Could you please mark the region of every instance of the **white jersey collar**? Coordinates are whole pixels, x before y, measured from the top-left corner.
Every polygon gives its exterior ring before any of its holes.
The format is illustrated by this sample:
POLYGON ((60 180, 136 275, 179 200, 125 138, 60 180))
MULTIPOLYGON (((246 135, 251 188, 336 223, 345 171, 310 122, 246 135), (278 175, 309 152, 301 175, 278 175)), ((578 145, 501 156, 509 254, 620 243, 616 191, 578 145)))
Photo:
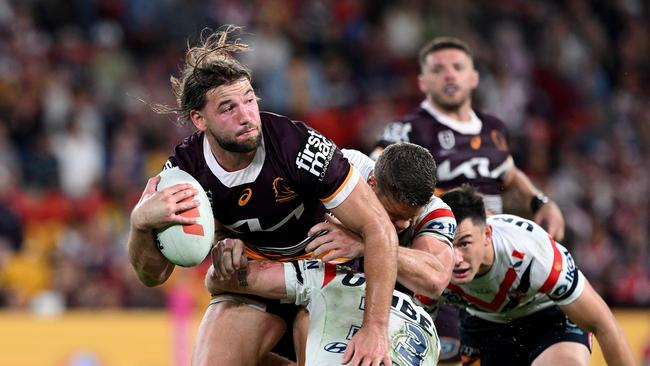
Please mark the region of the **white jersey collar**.
POLYGON ((236 186, 253 182, 261 172, 265 158, 265 152, 264 137, 262 136, 261 142, 257 149, 253 160, 246 168, 233 172, 229 172, 223 169, 217 161, 212 152, 206 135, 204 133, 203 142, 203 151, 205 160, 210 170, 221 182, 221 183, 230 188, 236 186))
POLYGON ((435 108, 428 100, 422 101, 420 106, 435 118, 442 124, 461 134, 479 134, 483 124, 473 110, 470 110, 470 120, 467 122, 462 122, 452 118, 444 114, 435 108))

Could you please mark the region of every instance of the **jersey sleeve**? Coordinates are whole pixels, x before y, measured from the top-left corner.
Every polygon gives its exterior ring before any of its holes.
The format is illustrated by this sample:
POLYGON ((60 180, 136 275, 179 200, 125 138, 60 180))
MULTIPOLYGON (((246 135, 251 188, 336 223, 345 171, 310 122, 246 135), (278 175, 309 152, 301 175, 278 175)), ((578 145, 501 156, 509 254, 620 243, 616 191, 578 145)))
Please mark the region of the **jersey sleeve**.
POLYGON ((571 303, 577 299, 583 292, 585 284, 585 277, 577 267, 569 251, 549 237, 550 244, 553 248, 553 262, 552 266, 548 272, 549 274, 546 280, 541 286, 539 291, 545 294, 558 305, 566 305, 571 303))
POLYGON ((285 153, 291 155, 287 158, 293 163, 292 167, 297 178, 300 189, 304 194, 312 195, 321 200, 327 209, 335 208, 343 202, 350 194, 360 179, 360 175, 343 155, 340 149, 328 138, 319 132, 300 122, 293 122, 294 128, 288 132, 296 138, 298 143, 294 145, 282 146, 285 153))
POLYGON ((196 132, 187 137, 175 147, 174 154, 169 157, 164 164, 162 170, 165 170, 177 167, 192 174, 196 170, 196 166, 202 160, 203 132, 196 132))
POLYGON ((308 306, 313 292, 318 290, 324 282, 326 272, 324 263, 318 260, 298 260, 300 261, 284 262, 285 283, 287 294, 287 299, 297 305, 302 306, 308 306))
POLYGON ((357 150, 351 149, 341 149, 342 153, 360 174, 363 179, 367 181, 369 177, 372 173, 376 162, 366 155, 361 152, 357 150))
POLYGON ((424 235, 432 236, 440 240, 453 247, 453 239, 455 235, 457 224, 453 213, 447 204, 443 202, 440 198, 434 196, 430 202, 425 207, 425 209, 419 217, 415 225, 413 240, 424 235))

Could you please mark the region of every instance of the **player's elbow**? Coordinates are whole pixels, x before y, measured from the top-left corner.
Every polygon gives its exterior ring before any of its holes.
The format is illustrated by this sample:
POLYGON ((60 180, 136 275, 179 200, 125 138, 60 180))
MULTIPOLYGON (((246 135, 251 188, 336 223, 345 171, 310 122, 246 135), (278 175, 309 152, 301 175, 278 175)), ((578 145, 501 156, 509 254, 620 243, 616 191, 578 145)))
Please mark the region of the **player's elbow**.
POLYGON ((134 266, 138 278, 141 283, 147 287, 155 287, 160 285, 164 283, 170 276, 173 269, 173 265, 170 265, 161 270, 160 272, 156 271, 155 273, 145 268, 139 268, 134 266))
POLYGON ((430 284, 429 289, 427 296, 434 298, 438 298, 443 292, 449 283, 449 277, 441 278, 441 276, 436 276, 430 280, 430 284))
POLYGON ((392 224, 388 225, 385 225, 379 222, 371 232, 376 233, 385 240, 381 241, 385 244, 385 249, 390 251, 396 258, 397 254, 398 245, 398 241, 396 232, 392 226, 392 224))
POLYGON ((153 277, 145 275, 139 274, 138 277, 141 283, 147 287, 155 287, 160 285, 166 281, 159 278, 153 277))
POLYGON ((451 271, 433 271, 429 271, 430 274, 427 282, 428 284, 425 294, 430 297, 434 298, 438 298, 449 284, 451 279, 451 271))

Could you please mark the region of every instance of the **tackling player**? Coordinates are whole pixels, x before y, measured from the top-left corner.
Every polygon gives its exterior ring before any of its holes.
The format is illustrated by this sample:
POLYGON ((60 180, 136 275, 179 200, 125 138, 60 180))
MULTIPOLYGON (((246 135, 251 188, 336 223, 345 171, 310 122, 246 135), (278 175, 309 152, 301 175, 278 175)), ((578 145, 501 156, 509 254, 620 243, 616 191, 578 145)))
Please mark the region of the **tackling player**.
POLYGON ((461 323, 462 363, 467 366, 516 365, 590 365, 591 336, 589 332, 595 333, 608 365, 634 365, 634 357, 622 331, 609 308, 578 269, 567 249, 555 242, 544 229, 532 221, 513 215, 495 215, 486 218, 484 200, 469 185, 446 192, 441 197, 452 209, 458 223, 454 244, 456 255, 456 261, 450 285, 441 296, 440 301, 462 306, 461 323))
MULTIPOLYGON (((347 360, 344 355, 350 339, 361 326, 366 303, 365 292, 365 277, 360 273, 351 270, 344 266, 318 260, 302 260, 297 262, 285 263, 266 261, 251 261, 247 269, 246 286, 242 287, 239 279, 219 280, 211 266, 206 279, 206 285, 212 294, 218 294, 224 291, 246 293, 268 298, 290 301, 300 306, 305 306, 309 315, 308 335, 304 352, 296 352, 305 359, 298 358, 298 364, 309 366, 346 364, 347 360)), ((392 365, 415 366, 437 366, 439 342, 431 317, 423 308, 415 304, 407 294, 394 290, 388 332, 392 365)))
MULTIPOLYGON (((367 280, 367 305, 362 326, 350 341, 354 349, 351 364, 389 364, 387 328, 392 291, 395 282, 397 241, 385 211, 367 185, 330 140, 304 124, 276 114, 260 112, 248 69, 230 54, 247 49, 247 45, 232 39, 233 26, 224 31, 212 33, 202 38, 200 45, 189 48, 181 77, 171 79, 178 108, 158 106, 158 111, 176 113, 181 121, 190 121, 198 130, 177 146, 165 167, 177 166, 197 178, 211 199, 214 216, 219 228, 218 237, 229 239, 218 241, 215 264, 225 279, 245 264, 244 241, 248 246, 249 254, 281 261, 310 256, 301 243, 309 228, 320 221, 327 210, 334 212, 344 225, 361 236, 367 245, 365 273, 367 280)), ((256 300, 236 295, 223 295, 209 305, 198 332, 192 364, 203 365, 216 361, 229 365, 256 365, 285 332, 295 306, 282 306, 276 301, 260 299, 256 300), (272 314, 284 315, 285 321, 272 314)), ((155 286, 166 281, 175 268, 154 245, 153 230, 170 224, 195 224, 195 220, 178 214, 197 205, 191 198, 196 192, 187 183, 156 191, 159 176, 149 179, 140 201, 132 211, 128 249, 130 261, 144 285, 155 286)))
MULTIPOLYGON (((453 252, 451 244, 455 228, 455 221, 449 208, 442 200, 432 195, 435 188, 435 162, 427 150, 419 146, 408 143, 400 143, 389 146, 376 162, 357 151, 344 149, 343 154, 364 176, 391 218, 395 230, 400 233, 400 246, 398 252, 398 289, 409 294, 415 292, 434 297, 439 296, 448 284, 453 266, 453 252)), ((325 260, 340 258, 356 258, 364 256, 365 246, 360 237, 347 229, 331 216, 326 214, 326 221, 315 226, 309 231, 312 235, 322 231, 328 232, 315 238, 307 247, 315 256, 320 256, 325 260)), ((320 337, 319 333, 312 334, 316 329, 303 322, 299 321, 295 327, 296 345, 313 344, 309 337, 320 337)), ((336 312, 338 317, 350 324, 356 324, 358 312, 348 312, 343 308, 336 312)), ((205 281, 209 288, 216 287, 210 282, 218 282, 223 276, 219 271, 211 269, 205 281)), ((341 292, 337 297, 357 296, 353 293, 341 292)), ((247 288, 238 288, 239 292, 247 292, 247 288)), ((305 352, 298 349, 299 356, 305 352)), ((328 291, 329 297, 334 291, 328 291)), ((324 301, 336 301, 336 298, 324 301)), ((311 355, 307 349, 307 356, 311 355)))

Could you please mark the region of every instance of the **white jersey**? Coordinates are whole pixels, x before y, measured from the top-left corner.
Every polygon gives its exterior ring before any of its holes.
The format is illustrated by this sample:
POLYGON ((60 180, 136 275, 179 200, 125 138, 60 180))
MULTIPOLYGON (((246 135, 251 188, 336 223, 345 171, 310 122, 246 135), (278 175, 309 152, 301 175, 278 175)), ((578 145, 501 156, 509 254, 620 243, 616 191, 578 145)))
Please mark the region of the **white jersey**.
POLYGON ((568 250, 553 240, 544 229, 533 222, 517 216, 504 214, 488 217, 487 224, 492 226, 492 240, 495 253, 494 263, 488 272, 474 279, 471 283, 458 286, 450 284, 441 297, 441 301, 464 306, 470 314, 489 321, 505 323, 531 314, 554 305, 564 305, 572 303, 581 295, 585 284, 585 277, 577 268, 568 250))
MULTIPOLYGON (((341 365, 341 360, 350 339, 362 325, 365 305, 365 278, 363 274, 350 271, 344 267, 329 263, 324 263, 318 260, 303 260, 284 264, 285 282, 288 298, 297 305, 306 307, 310 316, 308 337, 306 348, 306 366, 327 365, 341 365)), ((391 357, 394 365, 407 366, 429 366, 438 365, 439 341, 431 316, 422 308, 414 304, 410 297, 394 290, 388 327, 391 357)))
POLYGON ((350 163, 354 166, 363 178, 367 181, 371 173, 374 171, 375 161, 363 153, 357 150, 351 149, 341 149, 343 156, 347 158, 350 163))
POLYGON ((422 211, 409 227, 399 234, 399 243, 401 246, 410 247, 414 240, 419 237, 425 235, 432 236, 453 248, 453 240, 456 229, 456 221, 450 207, 439 198, 433 195, 430 200, 424 207, 422 211))
MULTIPOLYGON (((413 221, 412 225, 399 235, 399 242, 401 246, 410 247, 413 241, 418 237, 422 235, 431 235, 446 243, 451 247, 456 228, 456 222, 452 212, 448 205, 436 196, 432 196, 431 200, 426 204, 418 217, 413 221)), ((362 176, 367 181, 375 166, 375 161, 359 151, 350 149, 341 149, 342 153, 362 176)))

